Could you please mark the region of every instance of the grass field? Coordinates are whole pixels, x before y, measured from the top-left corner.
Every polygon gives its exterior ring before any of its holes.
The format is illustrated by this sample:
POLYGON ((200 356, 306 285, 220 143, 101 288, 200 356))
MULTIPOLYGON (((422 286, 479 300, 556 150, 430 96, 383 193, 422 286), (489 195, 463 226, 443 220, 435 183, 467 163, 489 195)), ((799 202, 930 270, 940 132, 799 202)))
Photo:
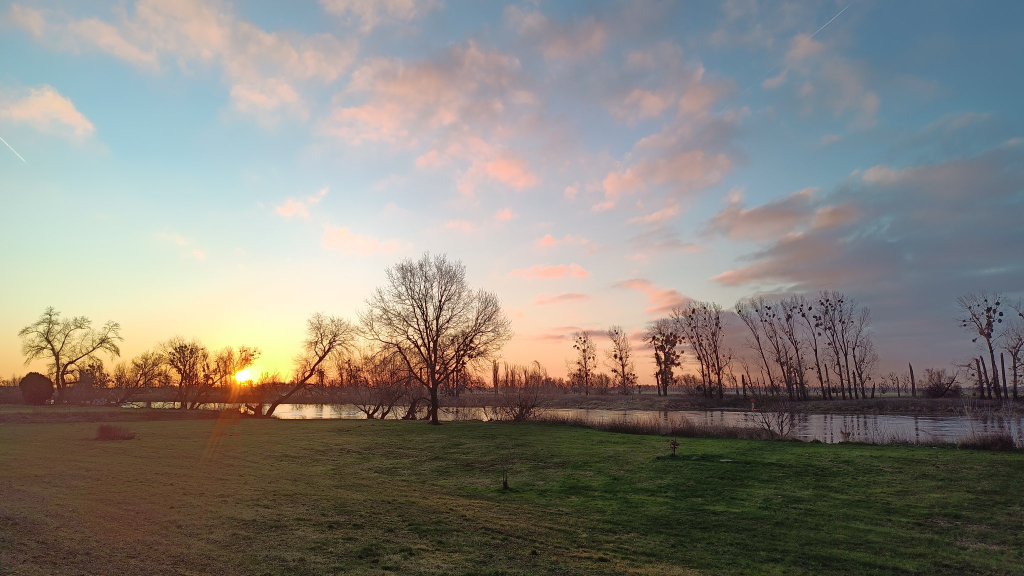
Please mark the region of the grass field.
POLYGON ((236 418, 123 422, 137 439, 117 442, 94 441, 99 411, 86 411, 92 422, 54 421, 33 423, 24 410, 7 409, 0 422, 0 574, 386 574, 887 574, 1021 574, 1024 569, 1024 454, 933 448, 682 439, 677 458, 669 457, 666 438, 616 434, 572 427, 465 422, 433 427, 421 422, 240 420, 236 418), (501 491, 501 471, 512 449, 511 490, 501 491))

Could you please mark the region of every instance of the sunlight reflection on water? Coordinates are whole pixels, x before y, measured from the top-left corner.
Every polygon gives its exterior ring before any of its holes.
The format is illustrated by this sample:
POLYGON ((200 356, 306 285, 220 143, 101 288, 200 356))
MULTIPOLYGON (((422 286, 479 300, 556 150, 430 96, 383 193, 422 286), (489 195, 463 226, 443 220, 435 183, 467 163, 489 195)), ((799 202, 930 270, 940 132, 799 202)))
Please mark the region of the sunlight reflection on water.
MULTIPOLYGON (((793 436, 806 441, 817 440, 828 443, 841 442, 845 434, 852 441, 878 442, 893 438, 911 442, 950 442, 969 435, 996 432, 1008 432, 1020 441, 1024 436, 1024 418, 1016 416, 982 415, 969 417, 963 416, 877 415, 867 414, 796 414, 793 436)), ((580 419, 597 423, 615 421, 647 421, 655 419, 667 427, 685 420, 690 422, 717 425, 757 427, 751 412, 719 410, 622 410, 600 409, 540 409, 538 414, 566 418, 580 419)), ((281 404, 274 415, 280 419, 364 419, 365 415, 354 405, 306 404, 281 404)), ((444 421, 469 420, 487 420, 483 407, 450 407, 441 409, 440 419, 444 421)), ((238 408, 239 404, 208 404, 206 408, 215 409, 238 408)), ((152 408, 172 408, 175 404, 166 402, 151 402, 152 408)), ((388 418, 400 418, 404 413, 404 408, 394 411, 388 418)), ((131 407, 141 407, 145 403, 133 403, 131 407)))
MULTIPOLYGON (((972 433, 1008 432, 1020 440, 1024 426, 1021 417, 983 416, 972 417, 956 416, 879 415, 861 414, 797 414, 794 435, 803 440, 817 440, 828 443, 839 442, 846 431, 853 441, 876 441, 893 437, 914 442, 952 441, 972 433)), ((735 426, 757 426, 749 412, 717 410, 695 411, 619 410, 596 409, 541 409, 540 414, 562 417, 579 418, 594 422, 642 420, 656 419, 668 426, 686 420, 691 422, 735 426)), ((365 418, 355 405, 292 404, 279 406, 276 416, 282 419, 298 419, 365 418)), ((477 407, 441 408, 441 420, 486 420, 484 409, 477 407)))

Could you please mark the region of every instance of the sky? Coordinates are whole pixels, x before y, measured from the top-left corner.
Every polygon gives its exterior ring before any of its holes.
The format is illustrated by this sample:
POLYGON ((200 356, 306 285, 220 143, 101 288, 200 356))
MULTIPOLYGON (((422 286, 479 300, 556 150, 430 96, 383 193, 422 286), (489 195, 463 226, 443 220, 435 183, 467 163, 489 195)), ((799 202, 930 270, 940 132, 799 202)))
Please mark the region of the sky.
MULTIPOLYGON (((541 361, 553 375, 564 375, 573 332, 620 325, 637 340, 648 323, 690 299, 716 301, 728 308, 745 296, 841 290, 871 310, 882 371, 915 364, 940 367, 975 353, 969 337, 957 324, 956 296, 967 291, 998 290, 1019 297, 1024 289, 1024 73, 1024 4, 1017 2, 883 1, 586 1, 320 0, 316 2, 169 0, 47 2, 0 2, 0 216, 0 375, 26 372, 17 333, 50 305, 67 315, 121 323, 125 360, 176 335, 199 339, 212 349, 245 344, 263 349, 258 368, 289 373, 308 317, 318 311, 355 320, 389 265, 430 251, 463 261, 471 284, 498 294, 516 334, 503 353, 509 362, 541 361)), ((653 383, 651 363, 640 350, 640 381, 653 383)), ((743 353, 740 326, 733 326, 736 353, 743 353)))

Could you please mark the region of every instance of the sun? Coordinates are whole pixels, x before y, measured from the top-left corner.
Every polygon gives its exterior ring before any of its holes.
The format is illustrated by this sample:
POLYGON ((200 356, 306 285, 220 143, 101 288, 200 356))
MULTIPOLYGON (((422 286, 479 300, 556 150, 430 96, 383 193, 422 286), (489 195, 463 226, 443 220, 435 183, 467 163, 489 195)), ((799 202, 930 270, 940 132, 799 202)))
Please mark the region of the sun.
POLYGON ((236 373, 235 378, 238 383, 242 383, 247 382, 252 380, 251 370, 247 368, 236 373))

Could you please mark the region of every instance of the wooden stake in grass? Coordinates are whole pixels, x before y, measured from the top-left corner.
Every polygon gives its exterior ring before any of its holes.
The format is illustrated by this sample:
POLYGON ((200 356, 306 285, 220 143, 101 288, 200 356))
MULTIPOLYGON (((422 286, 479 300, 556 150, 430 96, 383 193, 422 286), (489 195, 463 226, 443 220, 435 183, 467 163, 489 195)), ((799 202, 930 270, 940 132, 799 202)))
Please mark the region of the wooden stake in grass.
POLYGON ((513 462, 513 454, 512 449, 508 449, 508 456, 503 467, 502 476, 502 490, 509 490, 508 479, 508 474, 513 462))
POLYGON ((671 451, 671 456, 676 456, 676 451, 679 445, 679 443, 676 438, 672 438, 669 442, 669 444, 671 451))

